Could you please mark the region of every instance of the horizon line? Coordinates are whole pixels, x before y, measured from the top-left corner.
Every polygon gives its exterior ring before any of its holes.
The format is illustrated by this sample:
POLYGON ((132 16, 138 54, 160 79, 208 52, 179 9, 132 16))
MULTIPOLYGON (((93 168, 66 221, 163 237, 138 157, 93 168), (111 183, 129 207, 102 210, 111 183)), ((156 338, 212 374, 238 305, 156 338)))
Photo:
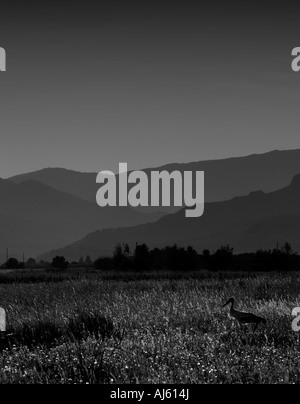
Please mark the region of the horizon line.
MULTIPOLYGON (((135 170, 146 171, 150 169, 155 169, 164 168, 171 165, 186 165, 200 163, 204 163, 208 162, 217 161, 237 159, 250 157, 255 156, 262 156, 264 155, 278 152, 279 153, 285 152, 300 151, 300 147, 293 149, 273 149, 269 151, 258 153, 253 153, 245 155, 236 156, 230 157, 216 158, 200 160, 197 160, 186 162, 177 163, 179 162, 171 162, 162 164, 154 167, 155 166, 144 168, 132 168, 129 172, 135 170)), ((9 180, 17 177, 48 170, 60 170, 72 172, 79 174, 97 174, 97 171, 78 171, 78 170, 60 166, 50 166, 30 171, 17 174, 7 177, 0 177, 5 180, 9 180)), ((111 170, 116 176, 119 172, 111 170)))

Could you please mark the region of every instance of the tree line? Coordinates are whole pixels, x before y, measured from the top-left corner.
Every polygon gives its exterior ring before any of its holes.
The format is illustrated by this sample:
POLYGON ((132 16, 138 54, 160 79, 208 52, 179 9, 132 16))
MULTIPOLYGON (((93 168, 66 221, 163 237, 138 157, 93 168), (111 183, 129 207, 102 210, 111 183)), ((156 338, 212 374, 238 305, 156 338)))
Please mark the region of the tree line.
POLYGON ((135 250, 131 252, 128 244, 117 244, 112 257, 100 257, 94 263, 95 268, 101 270, 160 270, 173 270, 177 271, 194 270, 229 271, 264 271, 281 270, 285 271, 292 270, 300 270, 300 257, 292 248, 290 244, 286 242, 281 248, 278 247, 271 250, 259 250, 253 253, 248 253, 234 254, 234 248, 228 245, 222 246, 215 251, 211 251, 205 248, 200 254, 191 246, 185 248, 175 245, 162 248, 155 248, 150 250, 146 244, 136 245, 135 250))
POLYGON ((205 248, 200 254, 191 246, 185 247, 180 247, 176 245, 159 248, 150 249, 146 244, 137 244, 133 252, 127 243, 116 245, 112 256, 100 257, 93 262, 89 256, 76 262, 69 263, 64 257, 60 256, 53 258, 52 263, 46 262, 37 262, 31 258, 25 263, 19 262, 15 258, 11 258, 2 266, 8 269, 25 268, 39 268, 43 267, 55 269, 67 269, 68 267, 91 268, 98 270, 137 271, 152 271, 169 270, 174 271, 197 270, 226 271, 230 270, 235 271, 289 271, 300 270, 300 257, 292 248, 287 241, 281 248, 278 247, 271 250, 259 250, 253 253, 245 253, 235 254, 233 248, 228 245, 222 246, 215 251, 211 251, 205 248))

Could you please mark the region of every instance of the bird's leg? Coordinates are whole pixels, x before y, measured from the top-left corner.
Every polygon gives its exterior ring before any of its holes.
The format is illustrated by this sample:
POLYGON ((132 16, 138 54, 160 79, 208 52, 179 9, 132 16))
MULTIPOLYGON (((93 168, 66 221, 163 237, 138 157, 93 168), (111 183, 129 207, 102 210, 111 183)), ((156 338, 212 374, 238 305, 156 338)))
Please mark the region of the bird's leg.
POLYGON ((243 333, 245 333, 247 329, 244 324, 238 321, 237 321, 239 325, 240 331, 243 333))
POLYGON ((238 324, 238 327, 241 331, 242 329, 242 324, 238 321, 237 320, 234 322, 238 324))

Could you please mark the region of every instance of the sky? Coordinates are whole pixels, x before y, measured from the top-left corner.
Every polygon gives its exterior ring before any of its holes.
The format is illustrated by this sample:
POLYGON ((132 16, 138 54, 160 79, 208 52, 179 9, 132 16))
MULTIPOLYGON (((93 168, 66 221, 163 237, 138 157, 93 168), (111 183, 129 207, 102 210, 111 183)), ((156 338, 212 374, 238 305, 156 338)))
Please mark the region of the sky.
POLYGON ((61 167, 85 172, 107 170, 117 170, 119 162, 128 162, 128 169, 138 169, 176 162, 187 162, 232 157, 266 152, 276 149, 299 149, 300 73, 291 71, 292 49, 300 45, 298 16, 300 6, 288 5, 284 2, 240 2, 145 0, 74 1, 70 3, 55 2, 7 1, 1 3, 0 26, 0 46, 7 50, 7 72, 0 72, 0 177, 5 178, 18 174, 48 167, 61 167))

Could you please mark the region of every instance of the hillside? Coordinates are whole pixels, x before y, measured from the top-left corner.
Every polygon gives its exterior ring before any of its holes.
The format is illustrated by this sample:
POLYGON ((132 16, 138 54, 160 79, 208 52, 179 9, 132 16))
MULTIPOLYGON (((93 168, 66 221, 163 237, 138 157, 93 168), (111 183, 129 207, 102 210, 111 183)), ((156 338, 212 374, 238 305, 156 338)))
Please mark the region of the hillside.
MULTIPOLYGON (((170 164, 155 168, 155 170, 180 171, 205 171, 205 198, 206 202, 214 202, 228 200, 234 197, 246 195, 254 191, 259 190, 265 192, 271 192, 282 188, 288 185, 293 177, 300 172, 300 150, 289 150, 287 151, 274 151, 267 153, 234 158, 215 160, 194 162, 185 164, 170 164)), ((48 168, 43 170, 17 176, 10 178, 10 182, 21 183, 30 180, 34 180, 61 191, 91 202, 95 203, 95 196, 98 189, 96 182, 96 173, 81 173, 69 170, 58 168, 48 168)), ((140 208, 143 212, 152 211, 154 208, 140 208)), ((171 210, 167 208, 158 208, 168 211, 171 210)), ((105 169, 105 167, 99 167, 99 171, 105 169)), ((130 161, 127 166, 130 170, 130 161)), ((150 168, 143 170, 149 172, 150 168)))
POLYGON ((288 187, 270 193, 254 192, 246 196, 234 198, 228 201, 211 203, 206 204, 204 215, 199 218, 185 218, 184 210, 162 217, 158 222, 126 228, 94 232, 73 244, 43 255, 43 259, 49 259, 56 255, 63 255, 70 259, 75 259, 88 254, 95 258, 100 255, 111 254, 116 243, 128 243, 133 249, 136 243, 146 243, 151 247, 159 247, 176 243, 183 246, 192 245, 200 251, 205 248, 214 250, 221 245, 228 244, 234 246, 236 252, 252 251, 261 248, 274 248, 277 242, 281 243, 288 241, 293 245, 294 249, 300 251, 300 175, 296 175, 288 187))
POLYGON ((26 254, 33 255, 39 254, 47 249, 59 247, 64 244, 73 242, 90 232, 99 229, 133 225, 157 219, 157 214, 145 215, 128 207, 118 208, 99 208, 96 203, 89 202, 35 181, 28 181, 16 184, 9 181, 0 179, 0 210, 1 224, 0 238, 2 249, 0 253, 0 259, 4 260, 4 250, 8 248, 19 256, 26 250, 26 254))

